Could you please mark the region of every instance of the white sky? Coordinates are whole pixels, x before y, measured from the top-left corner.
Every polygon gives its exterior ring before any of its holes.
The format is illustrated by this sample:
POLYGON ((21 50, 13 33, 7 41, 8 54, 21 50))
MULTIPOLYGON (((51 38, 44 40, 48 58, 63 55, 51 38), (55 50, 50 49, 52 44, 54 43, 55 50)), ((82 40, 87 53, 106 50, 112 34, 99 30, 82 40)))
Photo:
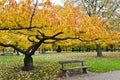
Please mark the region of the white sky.
POLYGON ((63 5, 62 0, 49 0, 52 2, 56 4, 58 4, 63 5))

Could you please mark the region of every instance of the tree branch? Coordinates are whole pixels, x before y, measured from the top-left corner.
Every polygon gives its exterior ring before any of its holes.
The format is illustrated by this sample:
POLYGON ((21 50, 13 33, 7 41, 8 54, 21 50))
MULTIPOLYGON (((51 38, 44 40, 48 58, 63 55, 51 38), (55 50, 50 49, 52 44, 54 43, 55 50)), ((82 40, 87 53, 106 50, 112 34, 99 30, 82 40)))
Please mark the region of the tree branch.
POLYGON ((32 51, 32 50, 36 44, 35 42, 34 44, 26 49, 25 54, 29 55, 30 51, 32 51))
POLYGON ((54 35, 51 37, 53 38, 61 34, 63 34, 63 32, 59 32, 54 35))
POLYGON ((51 44, 56 42, 57 41, 54 41, 50 42, 42 42, 45 44, 51 44))
POLYGON ((98 15, 103 8, 104 6, 104 4, 101 6, 100 6, 97 12, 98 15))
POLYGON ((39 29, 38 31, 43 38, 45 35, 46 34, 42 33, 39 29))
POLYGON ((111 15, 107 18, 110 19, 114 12, 118 9, 120 2, 120 0, 116 5, 112 11, 111 15))
POLYGON ((1 30, 23 30, 21 29, 27 30, 35 28, 41 29, 41 27, 34 26, 32 27, 22 27, 16 28, 18 27, 14 28, 16 27, 10 28, 5 28, 7 27, 1 28, 0 29, 1 30))
POLYGON ((40 40, 42 39, 38 36, 40 35, 36 35, 36 39, 40 40))
POLYGON ((79 38, 78 40, 82 41, 83 42, 89 42, 99 40, 99 38, 97 38, 89 40, 83 40, 79 38))
POLYGON ((78 38, 67 37, 65 38, 52 38, 52 40, 60 41, 63 40, 74 39, 80 39, 78 38))
POLYGON ((29 35, 27 39, 31 42, 34 43, 38 43, 34 40, 32 40, 29 38, 36 35, 29 35))
POLYGON ((31 29, 32 25, 33 18, 35 14, 36 9, 38 2, 38 0, 36 0, 36 2, 33 12, 31 16, 30 23, 30 27, 31 29))
POLYGON ((16 45, 8 44, 0 43, 0 46, 7 47, 11 47, 20 52, 24 54, 25 54, 25 51, 15 46, 16 45))
POLYGON ((23 27, 19 24, 19 23, 15 21, 17 25, 21 28, 23 27))
POLYGON ((44 41, 45 40, 41 40, 37 43, 35 43, 32 45, 32 49, 30 53, 29 51, 30 55, 29 53, 30 56, 34 54, 34 53, 44 41))

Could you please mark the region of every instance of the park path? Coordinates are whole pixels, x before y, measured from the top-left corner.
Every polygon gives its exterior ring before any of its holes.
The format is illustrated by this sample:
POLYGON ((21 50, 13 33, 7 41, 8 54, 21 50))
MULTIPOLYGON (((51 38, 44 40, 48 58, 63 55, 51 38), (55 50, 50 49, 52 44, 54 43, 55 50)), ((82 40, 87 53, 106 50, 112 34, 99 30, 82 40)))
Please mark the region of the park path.
POLYGON ((74 75, 68 78, 64 78, 63 80, 120 80, 120 70, 118 71, 113 71, 105 73, 95 73, 89 72, 86 74, 80 74, 74 75))

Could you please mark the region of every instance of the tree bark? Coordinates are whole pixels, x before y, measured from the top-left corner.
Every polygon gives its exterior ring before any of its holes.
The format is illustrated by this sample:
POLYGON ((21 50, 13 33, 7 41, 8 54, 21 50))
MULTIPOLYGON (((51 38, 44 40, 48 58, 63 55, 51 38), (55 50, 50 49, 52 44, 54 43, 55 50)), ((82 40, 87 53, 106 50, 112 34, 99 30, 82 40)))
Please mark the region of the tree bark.
POLYGON ((22 69, 23 71, 27 71, 32 70, 34 69, 33 62, 33 58, 31 56, 27 55, 25 55, 24 62, 24 67, 22 69))
POLYGON ((102 57, 103 56, 102 53, 102 49, 100 44, 96 44, 96 45, 97 57, 102 57))
POLYGON ((59 46, 58 45, 57 51, 58 53, 62 51, 62 48, 59 46))

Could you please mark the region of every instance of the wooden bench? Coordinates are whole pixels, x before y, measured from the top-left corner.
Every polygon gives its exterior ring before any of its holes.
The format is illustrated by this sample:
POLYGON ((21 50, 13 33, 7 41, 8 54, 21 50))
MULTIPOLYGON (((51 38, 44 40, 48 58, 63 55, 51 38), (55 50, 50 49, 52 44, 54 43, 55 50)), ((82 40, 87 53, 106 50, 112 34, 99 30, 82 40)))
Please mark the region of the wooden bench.
POLYGON ((82 69, 83 72, 81 73, 87 73, 86 69, 91 67, 89 66, 84 66, 84 64, 85 60, 69 60, 65 61, 59 61, 59 65, 60 63, 62 67, 61 69, 63 74, 67 77, 69 77, 68 73, 66 72, 70 70, 82 69), (79 66, 66 68, 65 67, 64 65, 66 64, 70 64, 71 63, 81 63, 81 65, 79 66))

